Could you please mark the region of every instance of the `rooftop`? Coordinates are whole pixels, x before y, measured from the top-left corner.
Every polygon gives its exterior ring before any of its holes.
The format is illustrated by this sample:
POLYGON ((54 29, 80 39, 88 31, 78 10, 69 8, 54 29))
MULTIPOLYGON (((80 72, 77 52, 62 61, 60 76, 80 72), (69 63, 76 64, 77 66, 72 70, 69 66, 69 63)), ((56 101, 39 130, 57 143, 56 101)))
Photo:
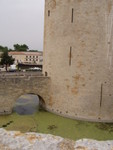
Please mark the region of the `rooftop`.
POLYGON ((15 52, 12 51, 8 53, 11 55, 38 55, 38 56, 43 54, 43 52, 38 52, 40 51, 36 52, 21 52, 13 51, 15 52))

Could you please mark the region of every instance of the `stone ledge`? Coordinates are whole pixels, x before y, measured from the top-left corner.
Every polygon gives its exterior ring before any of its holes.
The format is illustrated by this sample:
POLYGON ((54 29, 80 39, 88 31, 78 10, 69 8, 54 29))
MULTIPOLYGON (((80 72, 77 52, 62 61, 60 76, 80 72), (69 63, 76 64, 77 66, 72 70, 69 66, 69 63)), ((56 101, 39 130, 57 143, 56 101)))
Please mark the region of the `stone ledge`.
POLYGON ((77 142, 70 140, 61 138, 61 137, 56 136, 47 134, 33 133, 22 133, 18 131, 7 131, 1 128, 0 131, 0 150, 113 150, 113 141, 99 141, 87 139, 84 139, 76 141, 77 142))

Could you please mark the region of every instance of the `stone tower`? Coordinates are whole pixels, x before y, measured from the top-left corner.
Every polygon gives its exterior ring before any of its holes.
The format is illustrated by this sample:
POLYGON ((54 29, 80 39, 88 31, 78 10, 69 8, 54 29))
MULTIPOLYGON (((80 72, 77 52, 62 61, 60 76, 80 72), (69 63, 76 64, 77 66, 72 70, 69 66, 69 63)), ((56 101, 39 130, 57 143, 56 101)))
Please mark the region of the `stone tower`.
POLYGON ((113 58, 112 60, 113 54, 113 0, 45 0, 45 22, 44 45, 44 64, 43 73, 51 78, 51 87, 50 91, 51 95, 50 101, 48 101, 47 108, 48 110, 61 115, 68 117, 81 119, 95 121, 102 121, 113 122, 113 58))

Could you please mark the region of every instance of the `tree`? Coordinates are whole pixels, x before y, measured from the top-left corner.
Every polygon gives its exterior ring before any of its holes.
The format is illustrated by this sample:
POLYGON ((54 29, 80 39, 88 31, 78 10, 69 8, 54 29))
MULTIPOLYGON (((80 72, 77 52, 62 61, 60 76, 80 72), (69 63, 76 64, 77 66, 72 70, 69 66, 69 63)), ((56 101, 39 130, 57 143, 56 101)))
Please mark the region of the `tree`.
POLYGON ((8 50, 5 50, 1 56, 1 60, 0 63, 1 65, 5 65, 6 69, 7 72, 7 68, 9 64, 10 65, 13 64, 15 59, 13 58, 11 58, 13 57, 8 55, 8 50))
POLYGON ((4 47, 0 45, 0 51, 3 52, 6 50, 8 50, 8 47, 4 47))
POLYGON ((21 45, 17 44, 12 45, 14 46, 14 50, 17 51, 26 51, 30 48, 25 44, 21 45))

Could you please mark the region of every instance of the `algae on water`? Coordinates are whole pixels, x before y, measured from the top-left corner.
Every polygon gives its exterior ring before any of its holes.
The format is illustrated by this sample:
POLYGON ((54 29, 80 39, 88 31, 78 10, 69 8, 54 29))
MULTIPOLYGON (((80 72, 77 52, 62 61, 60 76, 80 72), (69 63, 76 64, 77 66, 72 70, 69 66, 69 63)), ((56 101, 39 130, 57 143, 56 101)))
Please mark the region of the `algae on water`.
POLYGON ((24 116, 14 113, 10 115, 6 116, 0 116, 0 127, 9 130, 18 130, 22 132, 36 132, 43 133, 52 134, 66 138, 67 138, 75 140, 83 138, 87 138, 99 140, 113 140, 113 124, 95 123, 88 122, 82 121, 78 121, 66 118, 44 111, 40 111, 32 115, 24 115, 24 116))

